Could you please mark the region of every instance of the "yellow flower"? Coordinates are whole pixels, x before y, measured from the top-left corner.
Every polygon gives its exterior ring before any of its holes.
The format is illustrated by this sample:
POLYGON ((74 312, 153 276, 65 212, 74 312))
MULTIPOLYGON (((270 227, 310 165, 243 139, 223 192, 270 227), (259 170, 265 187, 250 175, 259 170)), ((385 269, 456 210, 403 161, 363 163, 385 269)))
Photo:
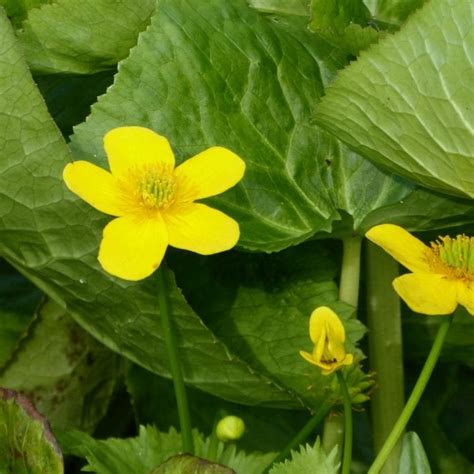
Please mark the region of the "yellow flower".
POLYGON ((245 171, 245 163, 236 155, 223 147, 212 147, 202 152, 175 168, 175 159, 167 139, 146 128, 133 126, 116 128, 108 132, 104 138, 104 147, 108 157, 111 173, 86 161, 76 161, 65 166, 63 176, 68 188, 99 211, 117 217, 105 227, 98 258, 103 268, 111 274, 132 281, 143 279, 159 267, 168 245, 206 255, 222 252, 235 246, 240 236, 239 226, 236 221, 219 211, 194 201, 222 193, 240 181, 245 171))
POLYGON ((309 362, 320 367, 323 375, 329 375, 341 366, 353 364, 353 354, 346 354, 344 346, 345 338, 345 330, 338 316, 330 308, 322 306, 315 309, 311 315, 309 325, 310 338, 314 345, 312 354, 304 351, 300 351, 300 355, 309 362))
POLYGON ((413 311, 429 315, 437 315, 452 314, 459 303, 465 307, 471 315, 474 315, 474 238, 459 234, 456 238, 447 237, 441 237, 429 247, 399 226, 388 224, 383 224, 370 229, 366 234, 367 238, 381 247, 395 259, 412 272, 401 276, 394 280, 393 285, 399 295, 413 311))

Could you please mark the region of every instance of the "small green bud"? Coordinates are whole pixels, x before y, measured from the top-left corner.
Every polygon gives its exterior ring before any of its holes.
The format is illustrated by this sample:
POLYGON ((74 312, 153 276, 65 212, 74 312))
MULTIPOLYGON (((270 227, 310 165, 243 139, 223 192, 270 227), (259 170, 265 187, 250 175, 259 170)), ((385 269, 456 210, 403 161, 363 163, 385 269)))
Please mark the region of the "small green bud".
POLYGON ((224 442, 238 440, 243 434, 245 430, 245 425, 242 419, 238 417, 234 416, 226 416, 219 421, 216 427, 216 434, 219 440, 224 442))

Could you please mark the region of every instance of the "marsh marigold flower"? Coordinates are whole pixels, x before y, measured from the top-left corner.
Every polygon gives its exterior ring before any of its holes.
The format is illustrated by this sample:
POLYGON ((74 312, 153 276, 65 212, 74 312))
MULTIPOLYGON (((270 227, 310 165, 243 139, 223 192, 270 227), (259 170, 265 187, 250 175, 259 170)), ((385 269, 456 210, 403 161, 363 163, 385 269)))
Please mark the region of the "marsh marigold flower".
POLYGON ((451 314, 459 304, 465 307, 471 315, 474 315, 474 238, 462 235, 452 238, 447 236, 441 237, 429 247, 399 226, 388 224, 374 226, 366 234, 367 238, 381 247, 395 259, 412 272, 396 278, 393 282, 394 289, 413 311, 429 315, 438 315, 451 314))
POLYGON ((238 223, 227 215, 204 204, 194 201, 222 193, 240 181, 244 174, 245 164, 237 155, 222 147, 212 147, 189 159, 176 167, 173 153, 167 139, 146 128, 132 126, 113 129, 104 136, 104 146, 108 159, 110 172, 85 161, 77 161, 66 165, 63 176, 68 188, 99 211, 117 217, 105 227, 98 258, 103 268, 111 274, 127 280, 140 280, 150 275, 160 264, 168 245, 206 255, 222 252, 235 246, 240 236, 238 223))
POLYGON ((311 315, 309 325, 309 331, 311 340, 314 344, 314 348, 311 354, 304 351, 300 351, 300 355, 309 362, 321 368, 323 375, 329 375, 341 366, 353 364, 353 355, 346 353, 344 345, 345 341, 345 330, 343 325, 336 313, 329 308, 324 306, 316 308, 311 315))

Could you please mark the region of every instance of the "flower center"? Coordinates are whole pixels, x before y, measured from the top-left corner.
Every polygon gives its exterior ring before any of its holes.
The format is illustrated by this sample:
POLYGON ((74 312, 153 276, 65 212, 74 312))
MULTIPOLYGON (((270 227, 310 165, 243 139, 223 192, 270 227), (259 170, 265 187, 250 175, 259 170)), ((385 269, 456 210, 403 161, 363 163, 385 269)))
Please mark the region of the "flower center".
POLYGON ((166 209, 174 202, 177 188, 177 183, 171 166, 155 163, 148 164, 131 171, 134 184, 134 192, 141 205, 150 209, 166 209))
POLYGON ((434 257, 430 261, 430 266, 436 271, 441 271, 450 277, 460 279, 474 280, 474 237, 470 237, 463 235, 458 235, 455 239, 448 236, 442 237, 437 241, 431 243, 431 249, 434 257))

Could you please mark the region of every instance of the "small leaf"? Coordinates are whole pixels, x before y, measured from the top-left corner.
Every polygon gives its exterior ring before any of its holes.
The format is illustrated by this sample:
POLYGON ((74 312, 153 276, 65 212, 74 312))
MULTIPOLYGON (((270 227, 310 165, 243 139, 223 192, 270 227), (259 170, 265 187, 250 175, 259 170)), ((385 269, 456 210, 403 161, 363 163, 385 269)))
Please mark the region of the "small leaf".
POLYGON ((45 418, 36 411, 28 399, 11 390, 5 389, 0 389, 0 471, 18 474, 60 474, 64 473, 62 454, 52 434, 45 418))
POLYGON ((274 465, 270 471, 270 474, 338 474, 339 465, 336 460, 337 446, 327 455, 322 448, 318 437, 314 446, 307 445, 300 447, 299 451, 291 451, 291 460, 286 460, 285 462, 274 465))
POLYGON ((89 74, 113 67, 119 61, 127 56, 130 49, 136 44, 139 33, 145 29, 155 8, 155 0, 143 0, 112 2, 108 0, 58 0, 50 5, 45 5, 38 9, 31 10, 19 36, 27 60, 32 70, 40 74, 57 73, 70 73, 89 74))
POLYGON ((425 452, 422 444, 418 436, 415 432, 408 432, 403 437, 398 474, 431 474, 431 469, 425 452))
POLYGON ((175 474, 179 473, 186 474, 237 474, 233 470, 219 464, 209 462, 204 459, 186 454, 180 454, 182 455, 173 456, 158 467, 152 470, 150 474, 175 474))

